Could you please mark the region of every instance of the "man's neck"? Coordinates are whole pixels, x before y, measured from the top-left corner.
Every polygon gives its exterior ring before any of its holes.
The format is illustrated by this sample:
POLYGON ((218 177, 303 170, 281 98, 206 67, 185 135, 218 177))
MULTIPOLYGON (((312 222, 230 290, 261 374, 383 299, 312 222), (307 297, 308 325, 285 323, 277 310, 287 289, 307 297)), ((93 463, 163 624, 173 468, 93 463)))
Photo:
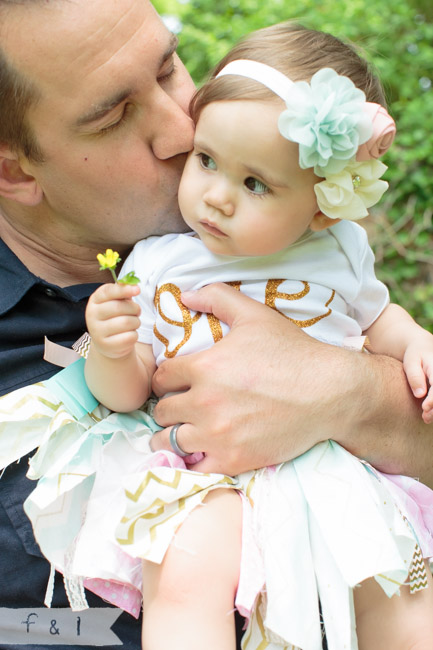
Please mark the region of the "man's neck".
POLYGON ((112 280, 111 275, 108 271, 100 272, 96 256, 97 252, 85 246, 73 245, 62 242, 45 241, 43 237, 34 232, 26 233, 23 228, 15 227, 12 221, 0 213, 0 237, 3 241, 29 270, 35 275, 51 283, 62 287, 88 283, 99 283, 112 280))

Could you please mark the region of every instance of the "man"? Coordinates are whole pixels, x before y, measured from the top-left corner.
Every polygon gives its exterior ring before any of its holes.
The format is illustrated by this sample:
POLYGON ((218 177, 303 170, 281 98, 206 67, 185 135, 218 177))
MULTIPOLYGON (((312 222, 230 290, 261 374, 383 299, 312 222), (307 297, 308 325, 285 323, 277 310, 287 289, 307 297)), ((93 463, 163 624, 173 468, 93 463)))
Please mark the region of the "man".
MULTIPOLYGON (((184 229, 177 206, 177 188, 186 154, 192 146, 193 127, 186 111, 194 86, 175 52, 176 42, 147 0, 0 0, 1 69, 0 144, 0 223, 1 251, 0 386, 3 393, 50 376, 58 369, 41 360, 44 336, 68 346, 84 331, 84 310, 87 297, 104 278, 98 269, 96 254, 111 246, 124 258, 135 241, 145 236, 184 229)), ((416 475, 433 485, 433 434, 422 422, 420 408, 411 397, 400 365, 392 360, 337 350, 312 340, 272 311, 224 287, 212 287, 188 298, 189 307, 210 310, 233 327, 229 335, 210 350, 197 356, 169 361, 155 374, 154 388, 159 396, 171 391, 187 391, 159 402, 155 417, 165 429, 154 437, 154 448, 169 447, 168 432, 174 423, 186 423, 179 428, 178 444, 188 451, 204 450, 207 454, 198 469, 235 473, 292 457, 330 436, 383 469, 416 475)), ((54 586, 53 606, 43 627, 43 602, 50 572, 34 541, 21 505, 33 485, 25 480, 26 459, 7 468, 0 483, 0 648, 13 648, 34 643, 49 647, 55 642, 85 648, 116 645, 105 636, 109 626, 96 609, 90 610, 90 626, 99 637, 86 642, 85 614, 59 610, 68 606, 59 575, 54 586), (5 639, 5 619, 9 636, 5 639)), ((126 649, 140 648, 139 625, 123 613, 112 627, 126 649)), ((100 608, 103 604, 88 593, 89 605, 100 608)))
MULTIPOLYGON (((3 241, 1 281, 2 318, 0 363, 2 392, 45 378, 58 369, 42 361, 44 334, 57 343, 71 343, 83 330, 85 299, 103 278, 94 259, 97 253, 112 245, 125 257, 135 240, 154 232, 168 232, 182 227, 177 204, 177 189, 186 154, 192 145, 193 127, 186 111, 194 86, 175 53, 176 39, 168 32, 147 0, 95 0, 0 3, 0 24, 3 53, 1 87, 10 103, 15 96, 25 112, 25 120, 18 126, 10 123, 17 118, 17 107, 3 108, 1 140, 1 209, 0 234, 3 241)), ((33 485, 24 478, 27 464, 25 459, 7 469, 0 483, 0 648, 11 648, 38 643, 43 647, 67 643, 75 647, 114 646, 118 638, 126 649, 137 650, 140 646, 140 625, 129 615, 107 617, 97 611, 71 613, 65 620, 60 609, 69 606, 61 578, 57 575, 52 610, 41 611, 49 578, 49 565, 43 560, 22 509, 22 502, 33 485), (18 618, 5 608, 20 608, 18 618)), ((105 604, 88 593, 89 604, 94 608, 105 604)))

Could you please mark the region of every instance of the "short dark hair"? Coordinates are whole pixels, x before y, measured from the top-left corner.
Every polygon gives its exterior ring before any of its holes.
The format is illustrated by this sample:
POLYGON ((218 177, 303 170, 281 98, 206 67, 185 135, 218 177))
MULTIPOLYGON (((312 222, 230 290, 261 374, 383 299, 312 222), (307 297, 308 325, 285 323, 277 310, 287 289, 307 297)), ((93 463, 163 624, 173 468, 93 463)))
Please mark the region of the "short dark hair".
MULTIPOLYGON (((35 162, 43 162, 43 155, 35 135, 27 121, 28 109, 37 102, 39 94, 33 83, 25 78, 22 73, 16 70, 4 51, 0 46, 0 143, 9 147, 14 151, 24 154, 28 158, 35 162)), ((0 0, 0 11, 12 5, 23 4, 23 0, 0 0)))

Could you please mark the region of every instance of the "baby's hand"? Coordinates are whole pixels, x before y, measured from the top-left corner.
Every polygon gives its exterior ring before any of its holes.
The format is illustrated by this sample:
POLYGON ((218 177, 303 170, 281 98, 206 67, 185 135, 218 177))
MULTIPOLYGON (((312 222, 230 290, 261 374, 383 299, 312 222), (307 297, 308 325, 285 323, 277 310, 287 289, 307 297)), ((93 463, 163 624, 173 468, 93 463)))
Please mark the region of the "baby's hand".
POLYGON ((131 353, 138 339, 137 330, 140 324, 140 307, 131 299, 140 293, 138 285, 113 283, 103 285, 96 290, 89 299, 86 311, 86 324, 93 344, 99 352, 105 356, 112 358, 121 358, 131 353))
POLYGON ((422 403, 422 419, 428 424, 433 422, 433 336, 424 330, 423 333, 415 338, 408 346, 404 355, 403 361, 403 365, 407 378, 409 384, 415 397, 420 398, 426 396, 422 403))

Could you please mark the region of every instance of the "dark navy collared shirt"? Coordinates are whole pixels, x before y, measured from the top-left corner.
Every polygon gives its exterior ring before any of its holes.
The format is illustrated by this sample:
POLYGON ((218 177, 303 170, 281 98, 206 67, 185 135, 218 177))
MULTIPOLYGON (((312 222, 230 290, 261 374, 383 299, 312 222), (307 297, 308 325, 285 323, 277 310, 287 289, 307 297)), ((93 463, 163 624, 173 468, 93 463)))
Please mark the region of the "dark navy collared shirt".
POLYGON ((63 288, 50 284, 32 274, 0 239, 0 395, 26 385, 46 379, 60 369, 43 360, 44 336, 57 343, 69 347, 78 339, 85 330, 84 313, 88 298, 98 285, 93 283, 63 288))
MULTIPOLYGON (((0 395, 23 386, 46 379, 60 369, 43 360, 44 336, 57 343, 68 347, 85 332, 84 312, 88 297, 98 285, 90 284, 62 288, 47 283, 31 273, 0 239, 0 395)), ((53 624, 46 631, 49 643, 40 638, 38 646, 25 643, 27 633, 31 640, 34 626, 25 624, 27 620, 36 621, 36 614, 28 619, 29 614, 43 606, 50 568, 34 539, 31 525, 22 508, 23 501, 36 484, 25 477, 29 459, 25 458, 6 469, 0 480, 0 616, 5 617, 9 608, 20 610, 17 644, 10 642, 2 642, 2 630, 0 630, 0 650, 21 650, 25 648, 49 648, 55 650, 67 647, 63 644, 52 645, 53 638, 60 638, 59 625, 53 624)), ((107 649, 141 650, 141 623, 128 614, 122 613, 111 628, 121 641, 121 645, 101 645, 107 649)), ((61 577, 57 573, 52 605, 55 609, 69 607, 61 577)), ((107 607, 106 603, 91 593, 86 594, 90 607, 107 607)), ((89 650, 93 646, 78 644, 67 646, 73 650, 89 650)), ((78 635, 79 612, 70 612, 78 635)), ((56 621, 56 613, 54 608, 50 620, 56 621)))

